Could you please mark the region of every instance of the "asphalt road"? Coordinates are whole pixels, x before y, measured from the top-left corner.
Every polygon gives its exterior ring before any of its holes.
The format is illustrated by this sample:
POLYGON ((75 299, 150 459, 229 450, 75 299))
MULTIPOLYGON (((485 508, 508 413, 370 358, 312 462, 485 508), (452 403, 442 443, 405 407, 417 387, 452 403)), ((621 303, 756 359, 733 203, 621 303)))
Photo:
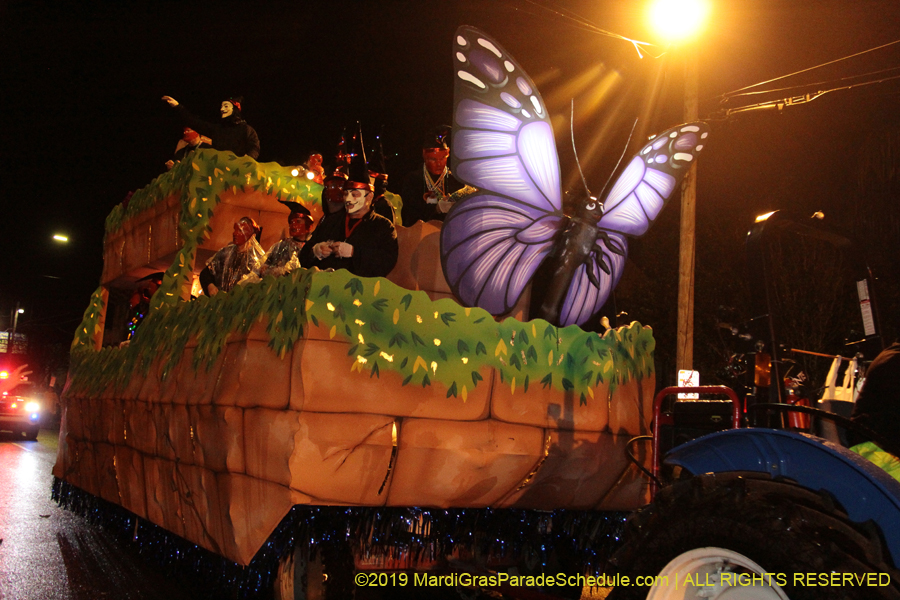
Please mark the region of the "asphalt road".
POLYGON ((37 441, 29 442, 5 433, 0 433, 0 600, 100 600, 104 599, 183 600, 190 598, 185 583, 164 575, 130 548, 123 548, 113 539, 98 528, 89 526, 82 518, 61 508, 51 499, 52 469, 56 458, 58 432, 42 429, 37 441))

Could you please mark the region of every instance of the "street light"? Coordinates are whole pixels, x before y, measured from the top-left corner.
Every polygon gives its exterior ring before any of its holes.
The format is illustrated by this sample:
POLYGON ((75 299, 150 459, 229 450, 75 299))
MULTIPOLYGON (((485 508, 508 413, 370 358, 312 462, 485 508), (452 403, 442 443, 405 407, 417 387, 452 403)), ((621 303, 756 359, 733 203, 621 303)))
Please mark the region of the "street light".
POLYGON ((13 352, 13 348, 15 343, 15 339, 17 327, 18 318, 20 314, 24 314, 24 309, 20 308, 17 301, 13 316, 13 325, 11 335, 8 341, 7 352, 11 355, 13 352))
POLYGON ((651 4, 649 14, 652 27, 657 34, 668 42, 673 43, 686 40, 695 36, 703 26, 709 11, 709 4, 704 0, 656 0, 651 4))
MULTIPOLYGON (((676 370, 693 370, 693 342, 695 243, 696 166, 692 166, 683 180, 680 225, 679 280, 676 370)), ((655 0, 650 7, 650 21, 658 35, 667 41, 685 43, 700 32, 709 12, 709 6, 706 0, 655 0)), ((699 115, 698 100, 698 65, 696 49, 686 49, 683 53, 685 61, 684 100, 683 117, 685 123, 697 120, 699 115)))

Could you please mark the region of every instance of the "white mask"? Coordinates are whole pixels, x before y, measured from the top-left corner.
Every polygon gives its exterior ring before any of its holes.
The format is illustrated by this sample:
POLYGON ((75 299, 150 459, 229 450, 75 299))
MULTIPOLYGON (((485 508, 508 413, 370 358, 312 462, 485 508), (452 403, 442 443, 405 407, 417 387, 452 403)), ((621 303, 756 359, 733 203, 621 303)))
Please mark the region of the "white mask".
POLYGON ((370 200, 374 193, 365 189, 344 190, 344 202, 345 208, 348 214, 361 216, 365 214, 370 200))
POLYGON ((227 101, 223 101, 221 105, 220 111, 223 118, 227 118, 233 114, 233 106, 231 102, 227 101))

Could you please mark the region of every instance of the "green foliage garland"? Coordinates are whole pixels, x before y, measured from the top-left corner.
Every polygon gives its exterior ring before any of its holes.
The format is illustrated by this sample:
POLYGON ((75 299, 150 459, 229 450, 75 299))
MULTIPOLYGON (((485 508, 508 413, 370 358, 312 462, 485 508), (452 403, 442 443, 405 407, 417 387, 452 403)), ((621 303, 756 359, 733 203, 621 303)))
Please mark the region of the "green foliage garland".
POLYGON ((198 343, 193 358, 195 368, 210 367, 223 350, 231 334, 246 333, 256 321, 265 322, 271 350, 283 358, 311 325, 323 328, 330 337, 349 342, 347 368, 377 378, 385 369, 398 372, 404 384, 425 387, 440 383, 448 396, 464 399, 482 381, 484 368, 495 368, 513 393, 526 392, 532 385, 574 392, 584 405, 593 397, 593 388, 606 382, 612 390, 634 378, 639 380, 653 373, 654 340, 650 329, 637 323, 600 335, 572 326, 559 329, 540 319, 526 323, 510 318, 498 323, 483 309, 465 308, 449 298, 433 301, 423 292, 405 290, 382 278, 359 278, 346 271, 322 272, 299 269, 282 278, 267 277, 258 283, 238 286, 229 293, 170 306, 164 305, 147 317, 129 346, 92 351, 86 332, 92 331, 93 303, 72 347, 72 390, 96 394, 112 383, 123 387, 134 373, 147 374, 155 358, 163 357, 162 376, 164 380, 181 359, 185 345, 193 338, 198 343))

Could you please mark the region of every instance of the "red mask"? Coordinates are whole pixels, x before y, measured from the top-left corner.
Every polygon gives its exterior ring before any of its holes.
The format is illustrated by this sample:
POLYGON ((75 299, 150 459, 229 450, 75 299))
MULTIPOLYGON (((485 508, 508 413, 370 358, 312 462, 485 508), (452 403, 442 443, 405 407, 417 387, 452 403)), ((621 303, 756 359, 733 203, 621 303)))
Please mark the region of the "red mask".
POLYGON ((336 203, 343 203, 343 189, 344 183, 343 179, 331 179, 326 182, 323 191, 323 197, 327 202, 336 203))
POLYGON ((445 169, 450 149, 442 148, 423 149, 423 156, 427 170, 431 175, 439 176, 445 169))
POLYGON ((301 241, 305 240, 309 233, 309 226, 310 224, 305 216, 300 213, 293 213, 289 221, 289 234, 294 240, 301 241))
POLYGON ((246 242, 252 238, 255 233, 253 226, 249 223, 245 221, 240 221, 234 224, 233 239, 233 243, 238 246, 243 246, 246 242))

